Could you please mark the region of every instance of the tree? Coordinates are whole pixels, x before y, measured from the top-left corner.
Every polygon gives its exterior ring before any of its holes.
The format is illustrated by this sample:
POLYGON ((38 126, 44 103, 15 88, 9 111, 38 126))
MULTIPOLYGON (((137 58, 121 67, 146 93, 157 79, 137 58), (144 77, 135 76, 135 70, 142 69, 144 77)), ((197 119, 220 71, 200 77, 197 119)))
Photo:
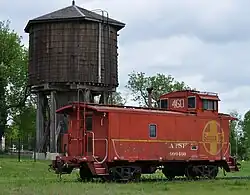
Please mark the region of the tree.
POLYGON ((9 21, 5 22, 0 22, 0 83, 0 102, 1 100, 0 109, 0 140, 5 130, 7 122, 8 115, 15 109, 19 108, 25 105, 26 100, 29 95, 29 91, 27 85, 27 80, 28 52, 26 48, 21 44, 21 37, 15 32, 9 28, 9 21))
POLYGON ((152 102, 156 103, 161 95, 165 93, 171 92, 176 90, 191 89, 183 82, 179 82, 174 79, 171 75, 166 75, 158 73, 157 75, 149 77, 145 76, 145 73, 141 72, 138 73, 132 72, 129 76, 128 84, 125 86, 130 90, 131 90, 133 97, 133 101, 138 101, 141 106, 149 106, 148 103, 148 93, 146 89, 150 87, 153 87, 152 98, 152 102))
POLYGON ((121 92, 114 92, 111 97, 110 100, 110 104, 112 101, 112 104, 117 105, 124 106, 126 103, 126 98, 122 97, 122 96, 121 92))
POLYGON ((7 122, 7 116, 6 103, 5 90, 5 85, 6 87, 5 80, 3 78, 1 68, 0 66, 0 141, 1 139, 5 129, 5 126, 7 122))
POLYGON ((230 124, 230 135, 231 153, 232 155, 236 155, 241 159, 249 159, 249 149, 248 149, 250 145, 248 139, 249 141, 250 123, 250 111, 249 111, 245 114, 243 120, 240 114, 236 111, 235 110, 231 112, 230 111, 230 115, 238 119, 237 121, 231 121, 230 124))
POLYGON ((244 148, 243 152, 245 153, 245 158, 250 158, 250 110, 246 112, 244 116, 242 125, 243 135, 242 141, 244 144, 244 148))
POLYGON ((10 125, 6 134, 6 139, 9 140, 11 139, 15 141, 19 138, 21 139, 22 143, 26 143, 24 145, 24 149, 28 149, 33 147, 35 135, 36 119, 36 110, 34 104, 33 104, 30 102, 23 107, 19 109, 19 113, 18 111, 14 116, 13 114, 13 121, 11 125, 10 125))
POLYGON ((230 132, 230 138, 231 150, 231 154, 234 155, 238 154, 238 147, 240 134, 239 133, 241 129, 241 124, 240 117, 239 113, 235 110, 234 110, 230 112, 230 115, 233 117, 237 118, 239 120, 235 120, 231 121, 229 126, 230 132))

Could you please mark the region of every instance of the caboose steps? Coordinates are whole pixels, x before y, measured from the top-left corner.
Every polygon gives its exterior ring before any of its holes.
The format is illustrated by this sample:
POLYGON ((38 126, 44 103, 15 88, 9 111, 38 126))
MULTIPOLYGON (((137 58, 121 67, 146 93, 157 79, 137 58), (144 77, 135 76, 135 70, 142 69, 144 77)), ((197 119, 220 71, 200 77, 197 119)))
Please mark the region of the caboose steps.
POLYGON ((229 168, 229 171, 232 172, 238 172, 240 169, 240 163, 238 162, 237 161, 235 157, 230 156, 229 158, 229 162, 228 160, 227 164, 229 168))
POLYGON ((105 168, 104 164, 99 164, 101 163, 94 162, 93 166, 94 164, 94 168, 96 175, 108 175, 106 167, 105 168))
POLYGON ((239 170, 239 166, 238 168, 239 164, 237 165, 233 165, 233 163, 232 162, 228 162, 228 164, 230 172, 238 172, 239 170))

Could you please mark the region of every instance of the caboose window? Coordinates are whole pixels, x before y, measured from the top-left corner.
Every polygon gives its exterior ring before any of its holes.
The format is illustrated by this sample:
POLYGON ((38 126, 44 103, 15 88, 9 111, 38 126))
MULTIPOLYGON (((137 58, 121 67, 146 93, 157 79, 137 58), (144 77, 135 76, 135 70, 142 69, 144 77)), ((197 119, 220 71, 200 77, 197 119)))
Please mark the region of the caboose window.
POLYGON ((64 117, 62 121, 60 123, 62 130, 63 133, 67 133, 68 131, 68 129, 70 125, 70 120, 69 116, 65 115, 64 116, 64 117))
POLYGON ((92 131, 92 116, 86 116, 85 121, 86 119, 86 130, 88 131, 92 131))
POLYGON ((168 108, 168 100, 167 99, 164 99, 160 100, 160 108, 168 108))
POLYGON ((194 97, 188 97, 188 108, 195 108, 196 106, 196 98, 194 97))
POLYGON ((156 125, 154 124, 150 124, 149 127, 149 136, 152 137, 156 137, 156 125))
POLYGON ((213 100, 209 100, 205 99, 204 101, 203 99, 203 109, 206 110, 216 110, 217 108, 217 102, 213 100))

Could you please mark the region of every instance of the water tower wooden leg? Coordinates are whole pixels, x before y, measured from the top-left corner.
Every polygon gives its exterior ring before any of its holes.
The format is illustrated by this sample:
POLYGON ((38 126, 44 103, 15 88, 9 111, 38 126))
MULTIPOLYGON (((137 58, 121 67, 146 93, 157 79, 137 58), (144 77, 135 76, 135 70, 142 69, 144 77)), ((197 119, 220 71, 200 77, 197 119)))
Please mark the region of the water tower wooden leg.
POLYGON ((104 92, 106 91, 102 92, 99 102, 99 104, 108 104, 108 95, 109 97, 108 92, 104 92))
POLYGON ((39 155, 40 157, 39 153, 43 152, 42 149, 43 145, 42 147, 41 139, 42 140, 44 136, 44 122, 45 120, 43 112, 44 112, 44 98, 45 98, 43 93, 38 93, 37 96, 37 104, 36 121, 36 147, 35 149, 38 157, 39 155))
POLYGON ((84 97, 85 95, 84 99, 86 103, 90 103, 91 101, 91 95, 90 90, 86 89, 88 90, 85 90, 84 97))
POLYGON ((109 96, 108 92, 103 92, 103 94, 104 104, 108 104, 108 100, 109 96))
POLYGON ((113 103, 113 94, 114 93, 110 92, 108 94, 108 103, 112 105, 113 105, 114 101, 113 103))
POLYGON ((91 92, 90 95, 90 103, 94 103, 94 96, 91 92))
MULTIPOLYGON (((77 97, 78 93, 76 92, 62 92, 58 91, 54 94, 55 96, 55 100, 54 105, 56 106, 55 109, 55 110, 67 105, 68 103, 73 101, 77 101, 77 97)), ((63 129, 59 127, 61 122, 65 120, 64 115, 55 113, 55 134, 55 154, 63 152, 61 150, 62 147, 61 142, 61 138, 62 138, 60 134, 62 130, 63 129)), ((80 93, 80 100, 83 99, 83 95, 84 94, 80 93)), ((66 122, 67 124, 67 121, 66 122)))
POLYGON ((51 97, 50 113, 50 153, 55 153, 56 151, 55 134, 56 128, 55 123, 56 125, 56 119, 55 115, 56 107, 56 102, 55 95, 56 95, 55 91, 53 91, 52 90, 51 95, 50 99, 51 97))

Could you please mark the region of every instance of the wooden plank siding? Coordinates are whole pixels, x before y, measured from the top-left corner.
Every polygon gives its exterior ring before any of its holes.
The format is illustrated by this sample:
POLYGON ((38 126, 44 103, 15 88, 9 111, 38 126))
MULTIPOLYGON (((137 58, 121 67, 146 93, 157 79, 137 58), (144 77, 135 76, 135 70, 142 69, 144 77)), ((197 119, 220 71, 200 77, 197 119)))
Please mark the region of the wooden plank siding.
MULTIPOLYGON (((29 33, 29 82, 30 85, 37 85, 47 83, 63 83, 74 82, 98 84, 98 44, 99 30, 98 23, 86 21, 70 21, 66 22, 60 22, 38 23, 31 26, 29 33)), ((101 84, 112 87, 118 87, 117 55, 117 32, 116 28, 107 26, 103 28, 102 51, 102 62, 101 73, 102 77, 101 84)))

